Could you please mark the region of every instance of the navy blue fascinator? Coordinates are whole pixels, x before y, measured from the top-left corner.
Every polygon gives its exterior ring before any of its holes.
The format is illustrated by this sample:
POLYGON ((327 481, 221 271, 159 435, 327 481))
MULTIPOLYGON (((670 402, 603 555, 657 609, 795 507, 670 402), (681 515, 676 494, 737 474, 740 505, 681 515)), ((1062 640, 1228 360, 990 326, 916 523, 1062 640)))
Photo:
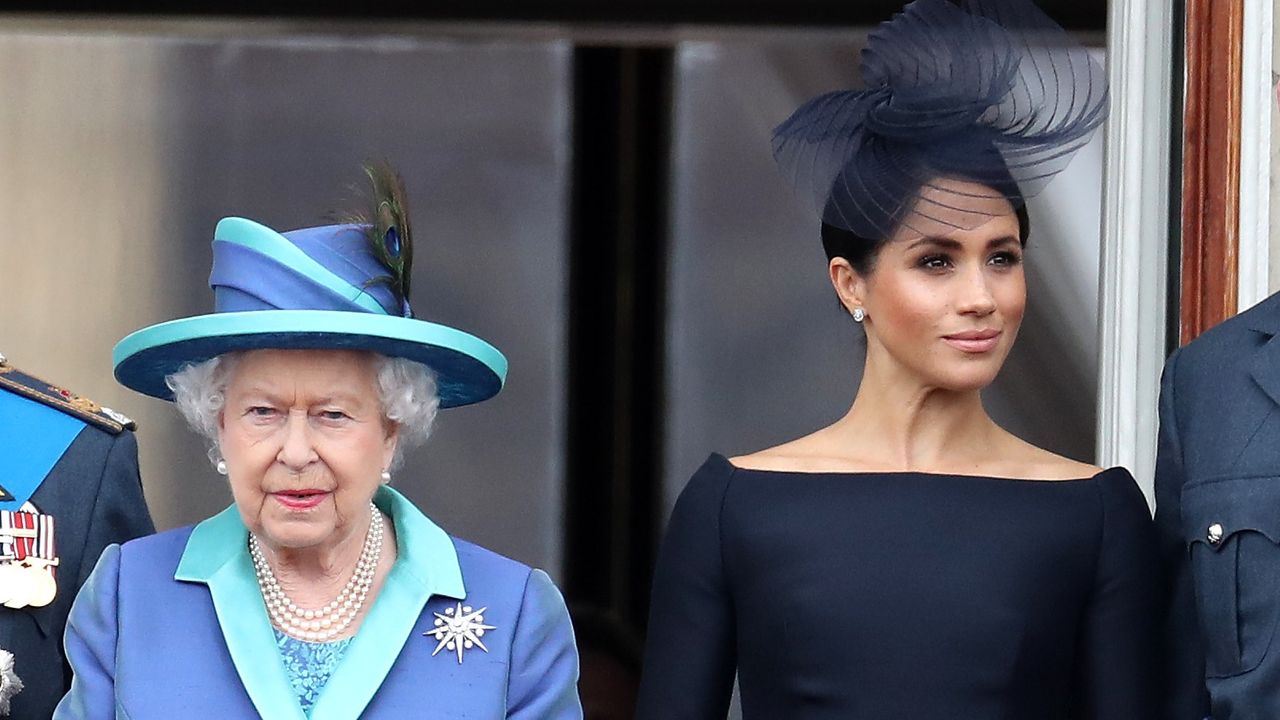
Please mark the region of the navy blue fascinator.
POLYGON ((1107 91, 1103 68, 1029 0, 916 0, 872 32, 861 56, 863 89, 827 93, 805 103, 774 131, 773 151, 780 168, 802 197, 811 198, 824 223, 866 238, 889 238, 900 226, 974 228, 995 214, 992 198, 1005 198, 1017 209, 1060 172, 1106 117, 1107 91))

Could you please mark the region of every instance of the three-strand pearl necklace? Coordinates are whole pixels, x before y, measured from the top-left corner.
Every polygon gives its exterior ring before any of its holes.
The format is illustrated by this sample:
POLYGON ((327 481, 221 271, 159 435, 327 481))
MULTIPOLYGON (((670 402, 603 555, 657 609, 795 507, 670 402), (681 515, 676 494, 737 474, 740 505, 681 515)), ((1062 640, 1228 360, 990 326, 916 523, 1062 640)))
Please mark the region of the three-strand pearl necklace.
POLYGON ((339 636, 358 616, 365 602, 381 557, 384 529, 380 511, 370 502, 371 520, 358 563, 352 576, 335 599, 320 609, 305 609, 295 604, 280 586, 254 535, 249 533, 249 549, 260 589, 273 624, 286 634, 305 641, 324 642, 339 636))

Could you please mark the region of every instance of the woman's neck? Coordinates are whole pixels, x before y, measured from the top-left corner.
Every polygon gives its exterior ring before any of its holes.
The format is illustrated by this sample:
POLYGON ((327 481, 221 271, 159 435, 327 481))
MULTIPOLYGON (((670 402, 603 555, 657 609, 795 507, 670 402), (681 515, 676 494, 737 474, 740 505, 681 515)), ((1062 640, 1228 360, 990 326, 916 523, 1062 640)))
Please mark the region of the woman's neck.
POLYGON ((981 467, 985 458, 991 458, 991 445, 1007 435, 987 414, 978 391, 951 391, 927 385, 903 369, 887 370, 869 363, 854 401, 848 413, 830 428, 840 444, 876 465, 907 470, 953 471, 981 467))
POLYGON ((380 513, 375 515, 371 512, 354 530, 334 542, 305 548, 275 547, 259 538, 264 553, 281 587, 293 601, 304 607, 317 607, 326 604, 339 593, 352 576, 359 561, 371 521, 384 522, 380 513))

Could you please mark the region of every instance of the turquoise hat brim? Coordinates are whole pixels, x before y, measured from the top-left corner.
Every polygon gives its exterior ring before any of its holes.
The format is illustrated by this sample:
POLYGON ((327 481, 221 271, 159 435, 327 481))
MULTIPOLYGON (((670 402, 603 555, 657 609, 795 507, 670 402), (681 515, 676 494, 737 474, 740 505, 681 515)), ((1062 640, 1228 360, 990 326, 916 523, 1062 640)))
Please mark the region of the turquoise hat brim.
POLYGON ((217 313, 170 321, 145 328, 126 336, 113 349, 114 376, 123 385, 144 394, 166 400, 174 399, 164 378, 188 364, 198 363, 228 352, 259 349, 346 349, 371 351, 391 357, 401 357, 424 364, 436 372, 441 407, 454 407, 479 402, 494 396, 502 388, 507 372, 507 360, 494 346, 472 335, 446 326, 410 318, 348 311, 318 310, 265 310, 217 313))

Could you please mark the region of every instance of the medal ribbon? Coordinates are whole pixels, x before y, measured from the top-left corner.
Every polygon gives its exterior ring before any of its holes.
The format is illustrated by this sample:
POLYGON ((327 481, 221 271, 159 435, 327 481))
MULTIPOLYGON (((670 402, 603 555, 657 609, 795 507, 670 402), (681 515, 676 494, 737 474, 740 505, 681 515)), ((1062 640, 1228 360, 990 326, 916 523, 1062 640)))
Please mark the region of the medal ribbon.
POLYGON ((53 516, 44 513, 0 511, 0 562, 8 561, 20 563, 32 557, 50 561, 49 569, 53 570, 57 559, 55 536, 55 520, 53 516))
POLYGON ((38 544, 36 552, 39 557, 52 561, 57 558, 54 530, 54 516, 41 513, 35 517, 38 522, 37 535, 38 544))

